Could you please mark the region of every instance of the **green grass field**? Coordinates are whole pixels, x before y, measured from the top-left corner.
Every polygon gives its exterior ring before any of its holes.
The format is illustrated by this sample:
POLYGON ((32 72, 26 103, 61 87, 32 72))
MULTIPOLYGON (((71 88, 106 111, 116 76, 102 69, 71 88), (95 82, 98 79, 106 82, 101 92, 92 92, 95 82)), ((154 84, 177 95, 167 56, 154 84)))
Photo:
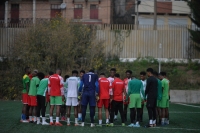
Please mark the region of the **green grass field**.
MULTIPOLYGON (((92 133, 96 132, 100 133, 131 133, 135 132, 142 133, 172 133, 170 132, 177 133, 199 133, 200 131, 200 106, 198 105, 194 105, 198 107, 193 107, 176 104, 170 104, 170 125, 169 125, 162 127, 151 128, 151 129, 143 127, 148 121, 148 117, 146 108, 145 107, 144 114, 144 118, 143 123, 141 123, 142 127, 139 128, 120 127, 121 123, 119 115, 118 116, 118 120, 113 124, 117 125, 113 127, 107 127, 105 126, 101 127, 97 127, 91 128, 89 124, 86 124, 85 127, 74 127, 71 123, 71 126, 66 126, 66 122, 63 121, 64 126, 60 127, 52 126, 45 126, 33 124, 25 123, 20 123, 20 119, 21 109, 22 105, 20 101, 0 101, 0 133, 41 133, 39 132, 55 133, 62 132, 77 133, 81 132, 82 133, 92 133)), ((86 122, 90 123, 89 115, 87 112, 86 121, 86 122)), ((71 115, 71 121, 74 121, 74 117, 75 116, 71 115)), ((98 123, 97 116, 97 112, 96 114, 96 118, 95 122, 98 123)), ((126 121, 126 125, 130 124, 129 118, 127 123, 126 121)), ((49 111, 46 112, 47 118, 48 118, 49 111)), ((105 123, 105 119, 104 118, 103 123, 105 123)))

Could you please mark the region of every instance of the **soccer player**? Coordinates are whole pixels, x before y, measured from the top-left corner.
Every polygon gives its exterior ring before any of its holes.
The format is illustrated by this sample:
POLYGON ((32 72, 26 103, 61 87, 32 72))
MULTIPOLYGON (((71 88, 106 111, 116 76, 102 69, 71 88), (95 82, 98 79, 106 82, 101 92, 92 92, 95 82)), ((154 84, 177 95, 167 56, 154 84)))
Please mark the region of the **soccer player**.
POLYGON ((41 75, 40 74, 38 75, 37 76, 38 72, 37 70, 34 70, 32 73, 33 78, 31 79, 30 83, 30 87, 28 95, 29 96, 28 105, 30 106, 29 111, 29 123, 36 123, 36 117, 37 115, 36 111, 37 103, 37 90, 39 86, 41 75))
MULTIPOLYGON (((146 72, 142 71, 141 73, 140 71, 140 79, 143 85, 143 89, 145 93, 146 85, 146 72)), ((146 101, 142 100, 141 111, 140 118, 140 122, 144 121, 143 120, 143 110, 145 102, 146 101)), ((145 96, 144 98, 141 92, 141 95, 142 99, 145 99, 145 96)))
POLYGON ((162 93, 163 91, 162 96, 162 98, 159 105, 161 109, 162 115, 162 119, 161 124, 162 126, 168 124, 168 118, 167 120, 168 116, 168 109, 167 109, 169 106, 169 80, 168 80, 165 78, 164 77, 165 73, 163 72, 160 73, 160 78, 162 81, 161 80, 162 84, 162 93))
POLYGON ((155 78, 157 78, 158 84, 158 88, 157 86, 158 90, 158 91, 157 95, 158 93, 157 98, 157 116, 158 120, 157 123, 160 124, 161 124, 161 110, 159 106, 160 101, 162 98, 162 84, 160 80, 159 78, 158 80, 158 74, 155 70, 153 73, 155 78))
POLYGON ((53 75, 49 77, 48 84, 48 92, 50 96, 50 125, 62 126, 62 125, 59 121, 60 109, 60 105, 62 105, 62 101, 64 98, 64 93, 63 82, 63 78, 59 75, 61 75, 61 69, 57 69, 56 72, 56 74, 53 74, 53 75), (56 121, 54 124, 53 119, 53 115, 54 107, 56 107, 56 121))
POLYGON ((26 119, 26 114, 28 113, 27 109, 28 103, 28 94, 27 93, 29 90, 30 79, 28 75, 30 74, 30 67, 26 67, 25 70, 25 75, 23 77, 23 83, 22 98, 23 108, 22 109, 21 122, 27 123, 28 121, 26 119))
POLYGON ((113 122, 114 116, 114 112, 117 110, 119 110, 121 118, 122 124, 122 126, 125 126, 124 120, 123 109, 123 93, 126 93, 125 85, 123 81, 120 79, 120 75, 116 73, 114 77, 115 78, 112 84, 113 93, 113 97, 111 99, 111 107, 110 122, 109 126, 114 126, 113 122))
POLYGON ((67 105, 67 126, 70 126, 70 118, 71 106, 75 107, 74 108, 75 126, 76 126, 80 125, 78 123, 78 115, 77 111, 78 99, 78 95, 79 81, 80 81, 78 77, 77 78, 78 72, 77 70, 73 70, 72 72, 72 76, 67 79, 66 83, 68 87, 67 94, 66 107, 67 105))
POLYGON ((40 80, 39 86, 37 92, 37 106, 38 104, 37 111, 37 124, 48 125, 50 124, 46 122, 45 111, 46 106, 45 108, 45 103, 46 97, 45 99, 47 89, 48 87, 48 78, 44 78, 45 75, 43 73, 39 73, 37 74, 39 78, 40 76, 41 78, 41 82, 40 80), (42 115, 42 124, 40 121, 40 111, 42 115))
POLYGON ((106 124, 108 127, 109 121, 109 113, 108 109, 110 100, 109 91, 110 87, 110 83, 108 79, 106 78, 104 73, 102 73, 100 74, 99 85, 99 99, 97 103, 98 109, 99 124, 98 126, 102 127, 102 107, 104 106, 106 114, 106 124))
MULTIPOLYGON (((78 121, 82 121, 82 112, 81 114, 82 110, 81 112, 81 106, 80 102, 81 98, 80 100, 81 96, 78 96, 79 103, 78 106, 78 121)), ((81 81, 82 77, 85 73, 84 69, 83 71, 82 69, 80 72, 80 79, 81 81)))
POLYGON ((128 77, 124 79, 125 86, 126 92, 126 94, 124 94, 124 108, 123 113, 124 111, 124 118, 126 122, 127 120, 127 110, 129 102, 127 101, 126 100, 126 95, 128 92, 128 82, 131 81, 132 73, 132 71, 131 70, 127 70, 126 73, 126 77, 128 77))
POLYGON ((156 110, 157 98, 157 94, 158 90, 157 89, 158 83, 157 79, 153 76, 153 70, 152 68, 148 68, 147 70, 147 74, 149 78, 147 79, 147 83, 145 93, 145 97, 147 97, 147 101, 146 106, 148 111, 149 119, 149 124, 145 127, 151 127, 155 126, 156 122, 156 110))
POLYGON ((142 93, 142 97, 145 98, 144 95, 143 83, 138 79, 135 78, 130 81, 129 80, 128 87, 127 101, 130 96, 130 100, 129 107, 130 109, 131 123, 129 126, 130 127, 140 127, 139 120, 140 120, 141 108, 141 101, 142 103, 141 95, 142 93), (137 115, 136 124, 134 124, 135 116, 136 116, 135 107, 137 111, 137 115))
MULTIPOLYGON (((114 76, 116 73, 116 69, 115 68, 111 68, 110 71, 110 77, 106 78, 109 80, 110 84, 110 86, 112 86, 112 84, 114 80, 114 76)), ((114 120, 117 120, 118 110, 116 110, 115 113, 114 120)), ((111 87, 110 89, 109 93, 111 97, 113 94, 112 89, 111 87)), ((110 106, 109 104, 109 111, 111 114, 110 106)))
POLYGON ((96 74, 94 74, 94 70, 90 70, 89 72, 83 75, 79 89, 80 94, 82 92, 81 104, 82 114, 82 122, 81 126, 83 127, 84 125, 86 113, 88 103, 89 103, 90 109, 90 115, 91 123, 91 127, 92 127, 96 126, 94 124, 95 106, 96 106, 96 94, 94 94, 99 92, 98 90, 98 86, 96 86, 98 82, 98 75, 96 74), (84 89, 83 87, 84 84, 84 89), (83 93, 82 91, 83 88, 83 93))

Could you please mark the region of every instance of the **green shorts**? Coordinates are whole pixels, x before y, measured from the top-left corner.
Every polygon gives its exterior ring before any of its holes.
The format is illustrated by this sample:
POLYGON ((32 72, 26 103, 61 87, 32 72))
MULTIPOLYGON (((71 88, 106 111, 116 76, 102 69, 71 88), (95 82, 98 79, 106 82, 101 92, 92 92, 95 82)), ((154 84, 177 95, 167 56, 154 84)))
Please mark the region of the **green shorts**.
POLYGON ((130 97, 129 108, 141 108, 141 95, 139 94, 131 94, 130 97))
POLYGON ((50 105, 62 105, 62 96, 50 96, 50 105))
POLYGON ((164 97, 160 100, 159 99, 158 106, 158 107, 163 108, 168 108, 169 106, 169 99, 164 97))

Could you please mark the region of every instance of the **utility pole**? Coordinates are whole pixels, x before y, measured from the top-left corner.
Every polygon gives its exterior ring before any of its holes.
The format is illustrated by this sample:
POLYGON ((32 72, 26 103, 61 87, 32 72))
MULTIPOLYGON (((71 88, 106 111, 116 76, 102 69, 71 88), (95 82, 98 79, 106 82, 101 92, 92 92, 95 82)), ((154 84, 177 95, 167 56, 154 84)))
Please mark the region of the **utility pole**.
POLYGON ((154 0, 154 30, 158 29, 157 28, 157 0, 154 0))
POLYGON ((33 0, 33 24, 35 24, 36 20, 36 0, 33 0))
POLYGON ((8 1, 6 1, 5 4, 5 14, 4 21, 5 27, 8 27, 8 1))
POLYGON ((138 28, 138 23, 139 25, 138 21, 139 13, 138 11, 139 5, 141 2, 140 0, 136 0, 136 6, 135 4, 136 12, 135 21, 135 25, 136 29, 135 27, 136 31, 138 28))

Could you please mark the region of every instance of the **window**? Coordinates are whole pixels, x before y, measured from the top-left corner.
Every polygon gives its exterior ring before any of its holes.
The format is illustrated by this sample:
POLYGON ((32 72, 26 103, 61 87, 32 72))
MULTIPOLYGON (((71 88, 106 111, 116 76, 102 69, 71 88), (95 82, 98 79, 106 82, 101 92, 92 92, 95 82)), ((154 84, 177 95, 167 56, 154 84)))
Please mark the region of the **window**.
POLYGON ((98 19, 98 5, 92 5, 94 4, 90 5, 90 19, 98 19))
POLYGON ((74 9, 74 19, 82 19, 82 4, 75 4, 74 9))
POLYGON ((55 18, 56 16, 61 15, 61 8, 59 4, 52 4, 51 7, 51 18, 55 18))

